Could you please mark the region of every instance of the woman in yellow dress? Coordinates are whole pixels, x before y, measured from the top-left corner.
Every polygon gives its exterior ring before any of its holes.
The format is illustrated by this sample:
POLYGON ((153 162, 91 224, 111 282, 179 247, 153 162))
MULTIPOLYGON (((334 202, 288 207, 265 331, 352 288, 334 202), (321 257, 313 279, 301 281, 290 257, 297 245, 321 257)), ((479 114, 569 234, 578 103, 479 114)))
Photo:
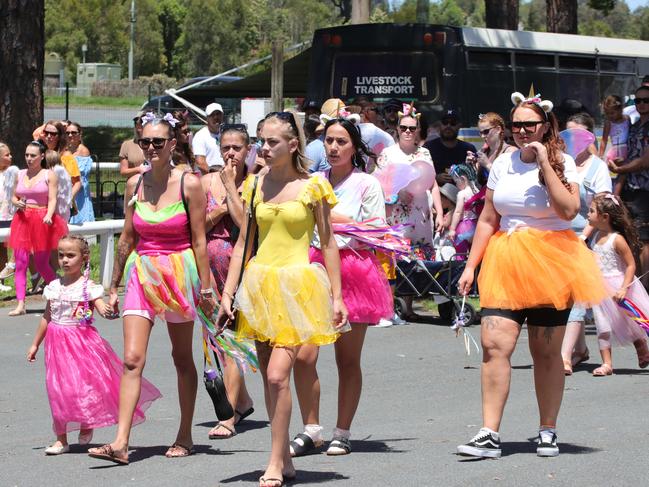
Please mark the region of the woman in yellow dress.
POLYGON ((290 375, 300 346, 304 344, 324 345, 335 342, 347 320, 347 312, 342 299, 339 256, 330 221, 330 208, 337 202, 330 184, 319 175, 308 177, 308 161, 304 156, 304 143, 293 114, 289 112, 278 112, 267 115, 262 130, 262 155, 270 171, 256 179, 252 175, 245 181, 242 196, 246 212, 253 211, 254 218, 249 228, 245 220, 233 252, 219 312, 219 324, 228 318, 234 320, 233 306, 238 309, 237 338, 255 339, 264 385, 265 398, 271 425, 271 453, 268 466, 260 480, 260 487, 274 487, 283 485, 284 480, 296 476, 289 451, 289 428, 292 402, 290 388, 290 375), (239 280, 247 232, 255 233, 259 229, 258 252, 247 264, 238 289, 236 284, 239 280), (325 266, 309 263, 308 250, 317 223, 325 266))

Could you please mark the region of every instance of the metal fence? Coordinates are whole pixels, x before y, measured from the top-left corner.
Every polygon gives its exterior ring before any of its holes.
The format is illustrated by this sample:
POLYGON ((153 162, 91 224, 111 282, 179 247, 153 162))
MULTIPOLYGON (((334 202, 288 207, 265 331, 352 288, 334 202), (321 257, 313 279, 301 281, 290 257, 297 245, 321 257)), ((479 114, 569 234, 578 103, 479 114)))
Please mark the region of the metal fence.
POLYGON ((126 184, 126 178, 120 175, 119 169, 120 163, 104 162, 95 162, 95 166, 93 170, 89 175, 89 182, 94 211, 97 219, 119 219, 124 217, 124 195, 126 184))

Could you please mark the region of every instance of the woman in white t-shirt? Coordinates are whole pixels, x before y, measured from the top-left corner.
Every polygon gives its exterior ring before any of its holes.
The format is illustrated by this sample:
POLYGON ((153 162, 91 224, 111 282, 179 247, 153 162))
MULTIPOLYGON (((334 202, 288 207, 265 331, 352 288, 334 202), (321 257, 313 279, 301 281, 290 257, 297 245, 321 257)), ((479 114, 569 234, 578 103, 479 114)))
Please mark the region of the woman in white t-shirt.
MULTIPOLYGON (((577 181, 579 185, 580 207, 578 214, 572 221, 572 228, 584 241, 590 236, 592 229, 588 224, 587 215, 593 198, 597 193, 606 192, 612 192, 612 183, 607 164, 598 157, 594 155, 587 148, 580 153, 575 155, 575 159, 577 174, 577 181)), ((574 366, 589 359, 589 351, 586 345, 584 329, 586 314, 586 307, 574 306, 570 313, 563 342, 562 353, 565 375, 572 375, 574 366)), ((567 129, 578 129, 587 130, 592 133, 594 129, 594 120, 588 113, 579 113, 568 118, 566 125, 567 129)))
POLYGON ((561 403, 565 379, 560 351, 568 317, 573 303, 599 302, 606 294, 602 278, 593 255, 569 227, 579 208, 578 180, 574 160, 563 151, 551 102, 541 100, 539 95, 530 99, 516 92, 511 98, 515 105, 511 113, 512 134, 519 150, 502 155, 494 161, 487 185, 485 206, 478 222, 469 259, 458 284, 460 292, 467 294, 472 287, 475 271, 482 260, 478 282, 482 312, 481 338, 483 350, 483 361, 481 370, 483 426, 477 435, 466 444, 458 447, 458 454, 480 457, 500 457, 501 451, 498 431, 509 392, 511 373, 511 358, 523 324, 527 322, 530 350, 534 365, 535 384, 540 420, 537 456, 557 456, 559 451, 556 441, 556 422, 561 403))

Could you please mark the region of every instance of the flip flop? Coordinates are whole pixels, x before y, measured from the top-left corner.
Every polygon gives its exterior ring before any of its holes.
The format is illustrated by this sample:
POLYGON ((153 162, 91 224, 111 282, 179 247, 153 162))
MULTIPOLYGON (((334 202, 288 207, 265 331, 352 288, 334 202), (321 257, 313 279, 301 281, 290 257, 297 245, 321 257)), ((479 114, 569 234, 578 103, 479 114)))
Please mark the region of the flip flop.
POLYGON ((282 487, 284 484, 284 480, 279 478, 268 478, 260 477, 259 481, 260 485, 260 486, 264 486, 268 483, 271 482, 275 484, 271 487, 282 487), (278 484, 276 483, 279 482, 278 484))
POLYGON ((563 360, 564 374, 566 376, 571 376, 573 373, 572 365, 570 361, 566 360, 563 360))
POLYGON ((214 428, 210 431, 208 435, 209 439, 214 440, 220 440, 229 439, 237 435, 236 429, 231 428, 224 424, 219 421, 214 428), (230 435, 223 435, 213 434, 212 431, 214 431, 219 427, 223 428, 228 431, 229 431, 230 435))
POLYGON ((236 410, 235 411, 236 414, 239 415, 239 419, 235 422, 235 426, 239 425, 243 420, 249 416, 254 413, 254 407, 250 407, 244 412, 243 413, 236 410))
POLYGON ((94 448, 89 449, 88 454, 90 457, 110 461, 122 465, 128 465, 130 460, 117 457, 113 449, 109 443, 100 447, 94 448))
POLYGON ((166 458, 181 458, 191 456, 194 452, 193 447, 187 447, 177 442, 175 442, 172 446, 171 445, 165 454, 166 458), (178 454, 174 454, 170 452, 175 451, 180 453, 178 454))

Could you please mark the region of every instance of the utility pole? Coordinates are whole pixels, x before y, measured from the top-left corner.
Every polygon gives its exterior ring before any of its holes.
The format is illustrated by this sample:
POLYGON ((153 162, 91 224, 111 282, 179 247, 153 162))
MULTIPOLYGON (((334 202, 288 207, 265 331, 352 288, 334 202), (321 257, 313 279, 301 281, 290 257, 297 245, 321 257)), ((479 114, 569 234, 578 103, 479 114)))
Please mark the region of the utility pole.
POLYGON ((352 0, 352 5, 351 24, 360 24, 369 23, 370 13, 370 0, 352 0))
POLYGON ((284 62, 283 58, 284 54, 284 45, 282 40, 275 39, 272 43, 271 79, 271 101, 273 111, 284 111, 283 94, 283 88, 284 62))
POLYGON ((130 47, 128 57, 128 76, 129 86, 133 80, 133 68, 134 48, 135 26, 136 19, 135 12, 135 0, 131 0, 130 19, 130 47))

